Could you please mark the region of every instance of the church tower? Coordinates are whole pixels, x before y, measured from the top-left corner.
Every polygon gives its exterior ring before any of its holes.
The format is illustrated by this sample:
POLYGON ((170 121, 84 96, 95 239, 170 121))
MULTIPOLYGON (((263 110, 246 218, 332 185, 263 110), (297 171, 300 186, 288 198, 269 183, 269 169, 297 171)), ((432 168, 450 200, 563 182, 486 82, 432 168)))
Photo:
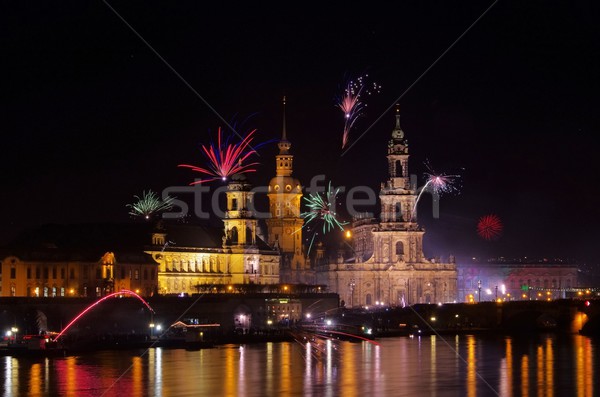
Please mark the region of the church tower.
POLYGON ((389 173, 388 180, 382 184, 380 192, 381 210, 380 227, 373 234, 374 246, 380 248, 374 250, 375 261, 382 263, 418 263, 423 259, 422 245, 424 231, 417 225, 416 202, 417 195, 416 186, 411 186, 410 175, 408 169, 408 162, 409 158, 408 143, 400 124, 400 118, 399 109, 396 109, 396 122, 388 144, 387 155, 389 173))
POLYGON ((408 144, 400 125, 400 117, 399 110, 397 107, 396 112, 396 123, 391 135, 391 139, 388 144, 387 155, 389 174, 387 183, 383 184, 380 192, 381 206, 381 222, 387 226, 394 228, 398 227, 397 223, 402 223, 404 227, 409 227, 411 223, 416 223, 416 210, 415 206, 416 196, 415 191, 411 189, 411 183, 408 168, 408 144))
POLYGON ((291 142, 287 139, 285 115, 285 96, 283 102, 283 126, 282 137, 278 144, 279 153, 276 157, 276 176, 271 179, 268 188, 268 196, 270 212, 270 219, 266 220, 268 231, 268 243, 273 247, 277 247, 284 256, 283 267, 292 270, 302 270, 305 263, 302 250, 302 228, 304 220, 300 215, 300 209, 302 194, 302 187, 298 179, 292 177, 293 169, 293 156, 290 152, 291 142))
POLYGON ((419 192, 408 171, 409 156, 408 143, 400 124, 400 115, 397 108, 395 124, 387 148, 388 174, 386 182, 382 183, 380 192, 381 212, 380 219, 373 218, 371 213, 357 216, 353 220, 351 236, 353 245, 353 256, 346 261, 341 254, 335 263, 330 261, 327 265, 318 267, 318 280, 339 294, 344 304, 352 306, 393 305, 411 305, 417 303, 434 303, 449 302, 456 299, 457 283, 457 274, 455 262, 444 263, 440 260, 424 258, 423 245, 424 229, 418 225, 415 205, 419 192))
POLYGON ((225 230, 224 246, 228 246, 232 248, 248 248, 256 246, 257 221, 254 216, 253 207, 254 209, 252 187, 243 174, 236 174, 232 178, 227 187, 226 196, 227 201, 225 219, 223 219, 225 230))

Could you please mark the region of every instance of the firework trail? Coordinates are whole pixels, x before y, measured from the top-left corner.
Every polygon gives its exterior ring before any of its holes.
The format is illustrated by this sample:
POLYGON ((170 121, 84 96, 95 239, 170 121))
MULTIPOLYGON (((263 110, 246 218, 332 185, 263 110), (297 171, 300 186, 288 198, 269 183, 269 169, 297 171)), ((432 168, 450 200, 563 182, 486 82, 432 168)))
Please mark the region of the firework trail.
POLYGON ((153 191, 149 190, 148 192, 144 191, 141 197, 135 195, 134 197, 138 200, 134 203, 125 205, 131 209, 129 214, 136 217, 143 217, 148 220, 153 215, 160 212, 169 210, 173 207, 173 203, 175 198, 168 196, 161 200, 153 191))
POLYGON ((421 189, 415 201, 412 212, 411 219, 413 218, 416 213, 417 205, 422 195, 425 191, 429 191, 433 194, 438 196, 449 193, 455 192, 459 190, 457 186, 458 179, 462 177, 458 174, 450 175, 443 173, 439 174, 434 172, 427 162, 426 164, 428 171, 424 173, 426 179, 426 183, 421 189))
POLYGON ((355 81, 349 81, 344 89, 343 94, 339 100, 337 106, 344 112, 344 125, 342 141, 342 149, 347 145, 350 131, 356 121, 362 113, 362 111, 366 105, 361 100, 361 96, 370 95, 374 92, 378 92, 382 88, 377 83, 367 86, 364 81, 367 76, 357 78, 355 81))
POLYGON ((177 165, 181 167, 189 168, 207 176, 200 180, 189 184, 193 185, 220 179, 224 181, 234 174, 238 174, 250 172, 256 172, 255 166, 259 164, 258 162, 243 164, 250 156, 257 153, 250 144, 254 138, 255 129, 250 132, 238 143, 230 143, 231 136, 228 136, 223 142, 221 129, 219 126, 217 144, 212 144, 209 146, 202 145, 203 151, 208 160, 208 167, 202 167, 185 164, 177 165))

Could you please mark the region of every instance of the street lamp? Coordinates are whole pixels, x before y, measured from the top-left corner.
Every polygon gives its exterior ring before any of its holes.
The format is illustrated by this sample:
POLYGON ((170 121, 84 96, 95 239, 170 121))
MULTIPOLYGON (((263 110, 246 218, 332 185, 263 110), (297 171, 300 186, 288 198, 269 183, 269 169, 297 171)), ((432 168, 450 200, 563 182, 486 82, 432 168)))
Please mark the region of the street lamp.
POLYGON ((481 302, 481 280, 478 280, 478 302, 481 302))

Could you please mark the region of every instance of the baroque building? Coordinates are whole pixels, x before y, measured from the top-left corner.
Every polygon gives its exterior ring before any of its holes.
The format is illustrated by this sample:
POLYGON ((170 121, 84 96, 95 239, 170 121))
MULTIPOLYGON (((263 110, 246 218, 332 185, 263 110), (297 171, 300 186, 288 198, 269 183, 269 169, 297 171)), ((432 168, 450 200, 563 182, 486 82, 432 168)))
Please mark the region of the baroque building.
POLYGON ((253 195, 252 186, 243 175, 234 175, 227 185, 226 198, 227 206, 223 222, 224 228, 213 228, 201 225, 173 224, 159 223, 152 236, 152 247, 146 251, 158 264, 158 293, 163 294, 189 294, 218 289, 223 285, 246 284, 279 284, 280 255, 278 251, 267 245, 257 234, 257 220, 254 213, 253 195))
POLYGON ((416 200, 419 191, 410 181, 408 143, 400 124, 400 116, 397 109, 395 127, 392 132, 387 151, 387 158, 389 173, 387 181, 382 183, 379 195, 381 208, 379 221, 371 216, 355 217, 351 228, 353 259, 346 262, 341 253, 335 261, 317 266, 317 278, 319 283, 327 284, 330 291, 338 293, 346 306, 368 306, 380 304, 391 305, 409 305, 419 303, 438 303, 455 301, 457 294, 457 271, 455 263, 439 263, 425 258, 423 252, 423 238, 425 231, 417 222, 416 200))
POLYGON ((299 180, 292 176, 294 156, 290 153, 291 143, 287 138, 285 115, 285 97, 282 105, 284 104, 282 137, 278 144, 279 153, 276 157, 276 174, 270 181, 268 187, 269 212, 271 217, 266 220, 268 231, 268 244, 280 251, 282 258, 280 277, 281 282, 288 283, 297 283, 314 284, 314 274, 311 270, 309 261, 304 251, 302 236, 304 220, 301 216, 302 187, 299 180))

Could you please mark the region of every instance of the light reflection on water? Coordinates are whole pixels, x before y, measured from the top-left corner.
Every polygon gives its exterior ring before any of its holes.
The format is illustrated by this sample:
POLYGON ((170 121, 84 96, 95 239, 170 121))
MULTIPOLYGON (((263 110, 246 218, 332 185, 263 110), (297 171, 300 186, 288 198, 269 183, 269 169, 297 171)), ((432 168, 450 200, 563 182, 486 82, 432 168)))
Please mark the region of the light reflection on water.
POLYGON ((367 342, 354 343, 329 340, 316 343, 269 343, 243 346, 229 345, 194 351, 179 349, 151 349, 144 354, 140 351, 109 351, 63 358, 24 358, 0 357, 3 377, 0 381, 3 396, 29 395, 34 396, 198 396, 277 396, 281 395, 334 396, 392 395, 397 396, 567 396, 590 397, 599 391, 599 366, 598 341, 579 335, 549 335, 521 337, 464 335, 460 336, 380 339, 380 345, 367 342))

